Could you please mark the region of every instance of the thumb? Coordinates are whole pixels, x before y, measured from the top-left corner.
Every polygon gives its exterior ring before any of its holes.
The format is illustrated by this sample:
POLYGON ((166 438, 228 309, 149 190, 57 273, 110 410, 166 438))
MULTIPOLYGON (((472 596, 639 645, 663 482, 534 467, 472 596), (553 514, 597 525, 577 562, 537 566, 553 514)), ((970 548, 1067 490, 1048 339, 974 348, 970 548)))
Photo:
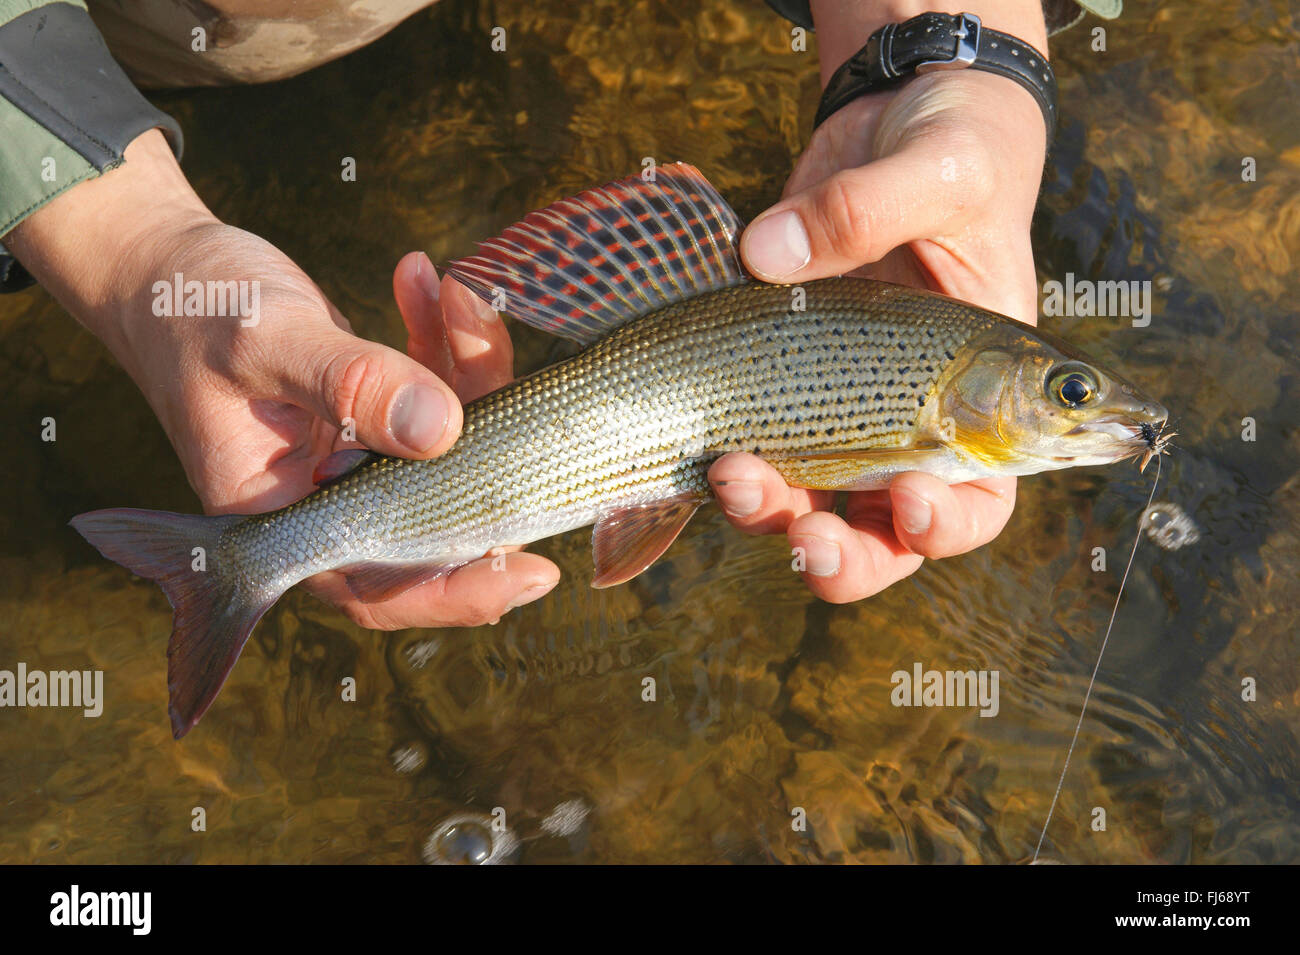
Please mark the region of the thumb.
MULTIPOLYGON (((395 350, 336 329, 328 334, 323 344, 317 331, 297 346, 302 359, 282 370, 281 386, 287 398, 346 432, 355 429, 355 440, 378 453, 411 458, 430 458, 445 452, 458 437, 463 422, 461 405, 450 388, 422 364, 395 350)), ((282 354, 291 353, 293 343, 282 354)))
POLYGON ((742 235, 741 251, 746 267, 762 280, 781 283, 840 275, 881 259, 893 249, 916 239, 931 238, 956 227, 964 210, 972 205, 971 196, 962 197, 954 171, 921 147, 900 151, 860 167, 840 171, 809 188, 782 200, 755 220, 742 235))

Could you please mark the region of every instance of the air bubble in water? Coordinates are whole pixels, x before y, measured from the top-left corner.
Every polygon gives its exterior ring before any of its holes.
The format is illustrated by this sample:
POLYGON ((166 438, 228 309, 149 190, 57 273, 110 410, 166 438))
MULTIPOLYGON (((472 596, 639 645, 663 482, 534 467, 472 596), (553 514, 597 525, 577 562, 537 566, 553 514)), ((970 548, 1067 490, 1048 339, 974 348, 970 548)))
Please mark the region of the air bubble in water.
POLYGON ((423 856, 427 863, 435 865, 493 865, 510 861, 518 847, 518 840, 508 828, 497 832, 490 817, 469 813, 460 813, 442 821, 424 843, 423 856))
POLYGON ((559 804, 552 811, 540 824, 541 830, 556 836, 571 836, 580 830, 591 809, 580 799, 572 799, 559 804))
POLYGON ((1156 544, 1167 550, 1176 550, 1194 543, 1199 540, 1200 532, 1194 521, 1176 504, 1169 502, 1158 502, 1148 507, 1141 517, 1140 526, 1156 544))
POLYGON ((411 742, 394 748, 390 753, 390 758, 396 771, 401 774, 412 774, 423 768, 427 761, 427 754, 424 746, 418 742, 411 742))

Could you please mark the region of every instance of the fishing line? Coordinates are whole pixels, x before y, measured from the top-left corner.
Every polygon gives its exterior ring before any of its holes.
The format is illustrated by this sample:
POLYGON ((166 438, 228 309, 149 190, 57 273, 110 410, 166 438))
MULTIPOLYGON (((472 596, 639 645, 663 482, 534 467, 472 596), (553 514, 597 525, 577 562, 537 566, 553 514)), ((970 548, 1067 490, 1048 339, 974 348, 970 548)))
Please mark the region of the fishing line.
MULTIPOLYGON (((1140 519, 1139 525, 1110 618, 1087 689, 1081 710, 1046 820, 1036 846, 1031 864, 1036 863, 1062 789, 1068 770, 1072 754, 1077 742, 1093 689, 1116 617, 1118 609, 1142 534, 1140 519)), ((1156 454, 1157 470, 1144 512, 1150 508, 1161 474, 1160 454, 1156 454)))

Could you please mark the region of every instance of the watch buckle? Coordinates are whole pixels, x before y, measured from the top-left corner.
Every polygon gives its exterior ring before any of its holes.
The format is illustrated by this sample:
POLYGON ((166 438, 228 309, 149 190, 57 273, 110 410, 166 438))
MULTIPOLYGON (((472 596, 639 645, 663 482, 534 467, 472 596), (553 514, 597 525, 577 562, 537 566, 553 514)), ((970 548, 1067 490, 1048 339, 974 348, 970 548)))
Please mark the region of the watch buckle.
POLYGON ((921 74, 938 70, 950 70, 967 68, 973 64, 979 52, 981 21, 975 14, 961 13, 959 27, 955 34, 956 44, 954 54, 949 59, 924 61, 915 67, 915 74, 921 74))

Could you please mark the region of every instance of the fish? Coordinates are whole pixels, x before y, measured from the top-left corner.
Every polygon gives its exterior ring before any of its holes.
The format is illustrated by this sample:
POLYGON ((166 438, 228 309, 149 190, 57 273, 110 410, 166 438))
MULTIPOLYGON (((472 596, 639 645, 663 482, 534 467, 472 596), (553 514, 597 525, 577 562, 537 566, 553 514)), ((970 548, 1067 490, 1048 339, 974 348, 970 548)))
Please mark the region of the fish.
POLYGON ((610 587, 630 581, 660 558, 710 495, 707 468, 726 452, 749 451, 768 461, 793 487, 857 491, 883 488, 900 473, 922 470, 948 483, 1151 457, 1164 451, 1167 409, 1069 344, 1021 322, 937 293, 843 276, 787 286, 758 282, 745 272, 738 251, 741 221, 698 169, 679 162, 597 187, 530 214, 448 271, 498 311, 581 346, 577 353, 467 404, 460 439, 436 460, 412 461, 349 448, 322 462, 318 489, 294 504, 263 514, 206 516, 114 507, 78 515, 70 523, 103 556, 160 585, 175 612, 168 651, 169 714, 174 737, 184 737, 213 703, 255 625, 285 591, 314 574, 340 570, 361 602, 384 601, 503 546, 524 545, 592 524, 593 587, 610 587))

